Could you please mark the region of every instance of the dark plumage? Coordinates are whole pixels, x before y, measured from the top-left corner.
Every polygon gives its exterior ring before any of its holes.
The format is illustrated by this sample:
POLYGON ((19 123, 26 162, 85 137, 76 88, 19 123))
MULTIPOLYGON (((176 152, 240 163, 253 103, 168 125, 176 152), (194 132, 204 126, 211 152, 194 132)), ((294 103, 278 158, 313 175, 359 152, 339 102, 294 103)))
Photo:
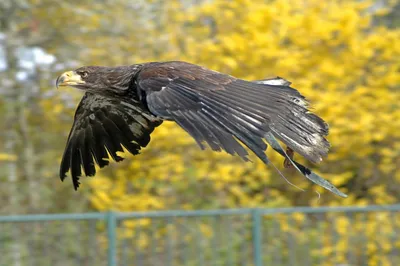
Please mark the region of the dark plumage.
POLYGON ((290 83, 280 78, 250 82, 217 72, 192 64, 174 61, 174 62, 157 62, 117 67, 107 67, 91 66, 64 73, 57 80, 57 86, 73 86, 86 92, 76 111, 73 127, 69 135, 60 170, 60 176, 62 181, 70 169, 75 189, 79 186, 78 180, 83 171, 86 176, 95 176, 95 161, 101 168, 108 164, 108 152, 116 162, 123 160, 115 152, 123 151, 122 146, 134 154, 138 154, 141 148, 149 144, 151 132, 165 120, 173 120, 193 137, 202 149, 207 146, 216 151, 223 150, 230 154, 239 156, 247 161, 248 153, 244 146, 253 151, 265 164, 270 163, 265 153, 267 146, 266 141, 286 159, 285 165, 291 164, 310 180, 341 196, 346 196, 331 184, 303 166, 292 160, 292 153, 289 157, 277 141, 275 137, 287 145, 289 150, 293 150, 313 162, 320 162, 328 152, 329 144, 325 137, 328 133, 328 125, 320 118, 308 110, 305 98, 296 90, 290 87, 290 83))

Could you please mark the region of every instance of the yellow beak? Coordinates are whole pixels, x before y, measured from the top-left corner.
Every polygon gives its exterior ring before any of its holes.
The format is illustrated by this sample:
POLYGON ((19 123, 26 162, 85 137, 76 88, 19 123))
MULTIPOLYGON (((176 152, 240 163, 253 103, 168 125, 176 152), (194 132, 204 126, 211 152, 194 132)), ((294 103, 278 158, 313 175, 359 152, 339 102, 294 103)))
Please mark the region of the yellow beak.
POLYGON ((70 86, 82 84, 84 84, 86 83, 82 80, 80 75, 73 71, 69 71, 64 73, 57 78, 56 85, 57 89, 60 86, 70 86))

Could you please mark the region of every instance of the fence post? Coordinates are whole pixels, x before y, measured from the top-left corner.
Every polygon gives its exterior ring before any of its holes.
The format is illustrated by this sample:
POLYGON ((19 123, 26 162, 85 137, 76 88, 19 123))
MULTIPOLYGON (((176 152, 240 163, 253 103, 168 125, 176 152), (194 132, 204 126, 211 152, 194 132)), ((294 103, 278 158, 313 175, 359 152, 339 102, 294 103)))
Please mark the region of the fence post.
POLYGON ((262 231, 261 224, 261 220, 262 216, 260 211, 257 209, 253 209, 252 212, 252 233, 253 247, 254 265, 257 266, 262 266, 262 242, 261 235, 262 231))
POLYGON ((115 266, 117 265, 116 260, 116 228, 117 230, 116 216, 114 212, 110 211, 109 213, 108 211, 106 218, 107 226, 108 246, 108 266, 115 266))

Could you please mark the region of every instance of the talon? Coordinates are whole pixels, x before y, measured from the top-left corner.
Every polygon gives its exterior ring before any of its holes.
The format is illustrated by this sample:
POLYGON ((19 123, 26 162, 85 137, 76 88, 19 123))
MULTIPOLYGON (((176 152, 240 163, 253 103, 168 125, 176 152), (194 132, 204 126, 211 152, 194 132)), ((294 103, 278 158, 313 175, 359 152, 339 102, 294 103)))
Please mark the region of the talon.
MULTIPOLYGON (((288 158, 285 158, 284 162, 283 165, 284 163, 284 168, 291 168, 295 167, 293 165, 288 158)), ((289 147, 286 148, 286 153, 291 160, 293 160, 294 155, 294 151, 289 147)))

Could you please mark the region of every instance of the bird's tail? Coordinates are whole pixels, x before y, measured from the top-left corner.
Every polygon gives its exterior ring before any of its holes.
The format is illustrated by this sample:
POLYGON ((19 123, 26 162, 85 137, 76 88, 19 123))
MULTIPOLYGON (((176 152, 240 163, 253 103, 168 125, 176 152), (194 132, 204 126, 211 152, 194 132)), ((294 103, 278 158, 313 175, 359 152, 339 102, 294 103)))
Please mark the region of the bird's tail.
POLYGON ((322 161, 322 158, 326 156, 330 147, 329 143, 325 137, 329 132, 328 124, 322 119, 308 110, 308 103, 304 97, 296 90, 288 86, 291 84, 283 79, 277 78, 257 82, 265 82, 262 84, 266 85, 266 90, 284 90, 287 95, 287 100, 284 105, 280 105, 281 109, 276 114, 272 116, 271 125, 271 133, 293 150, 302 155, 309 160, 315 163, 322 161), (278 84, 281 80, 282 85, 278 84))
MULTIPOLYGON (((309 111, 306 99, 296 90, 290 87, 290 83, 284 79, 278 78, 259 81, 249 82, 241 80, 237 80, 227 85, 225 90, 218 91, 214 92, 212 99, 205 99, 207 103, 220 113, 224 113, 228 119, 227 123, 234 127, 233 135, 240 139, 247 135, 254 135, 253 142, 260 143, 258 138, 265 139, 265 133, 270 133, 284 143, 293 150, 314 163, 320 162, 327 153, 329 148, 329 142, 324 138, 328 133, 328 125, 319 117, 309 111)), ((259 145, 261 149, 263 145, 259 145)))
POLYGON ((279 153, 292 163, 294 167, 310 180, 341 196, 345 196, 330 183, 317 175, 307 168, 292 160, 282 148, 276 138, 280 140, 293 150, 313 162, 320 162, 327 153, 330 145, 325 137, 328 133, 328 125, 319 117, 309 111, 307 101, 298 91, 290 87, 290 83, 280 78, 250 82, 242 80, 236 80, 226 85, 225 90, 215 91, 212 96, 203 95, 205 105, 208 116, 212 117, 221 124, 233 135, 249 148, 263 161, 268 165, 269 161, 265 153, 267 146, 264 141, 265 140, 279 153))

